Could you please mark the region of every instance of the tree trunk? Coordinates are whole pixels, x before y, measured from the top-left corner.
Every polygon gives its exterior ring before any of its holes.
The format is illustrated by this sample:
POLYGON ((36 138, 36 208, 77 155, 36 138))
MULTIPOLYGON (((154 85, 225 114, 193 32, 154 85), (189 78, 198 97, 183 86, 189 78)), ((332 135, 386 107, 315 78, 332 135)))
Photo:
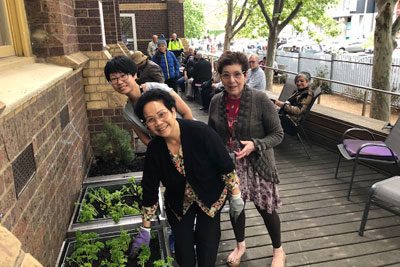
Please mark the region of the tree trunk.
POLYGON ((228 0, 227 7, 228 15, 227 13, 227 18, 225 26, 225 35, 224 39, 223 52, 229 51, 230 49, 230 42, 232 38, 231 36, 232 32, 232 27, 233 9, 233 0, 228 0))
MULTIPOLYGON (((391 68, 393 48, 392 35, 392 22, 394 8, 397 1, 393 0, 377 0, 378 12, 376 19, 376 23, 374 35, 374 60, 372 76, 372 87, 375 88, 387 91, 391 91, 391 68)), ((390 121, 391 95, 387 94, 373 92, 372 95, 371 102, 370 117, 373 118, 384 121, 390 121)))
MULTIPOLYGON (((278 33, 277 26, 273 26, 275 27, 269 29, 268 45, 267 52, 267 58, 266 65, 269 67, 273 67, 274 62, 275 58, 276 48, 278 40, 278 33)), ((273 80, 273 71, 267 68, 265 68, 264 73, 265 71, 266 79, 266 90, 272 90, 273 80)))

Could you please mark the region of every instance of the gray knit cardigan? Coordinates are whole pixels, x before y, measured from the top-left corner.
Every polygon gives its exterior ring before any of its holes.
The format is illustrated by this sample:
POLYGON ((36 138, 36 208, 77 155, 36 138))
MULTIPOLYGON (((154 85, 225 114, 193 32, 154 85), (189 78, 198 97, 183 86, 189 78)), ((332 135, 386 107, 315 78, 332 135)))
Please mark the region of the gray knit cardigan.
MULTIPOLYGON (((279 183, 278 173, 277 172, 273 148, 282 142, 284 135, 277 112, 272 102, 268 97, 265 92, 253 89, 251 89, 246 85, 241 96, 238 117, 238 122, 236 132, 237 138, 242 141, 253 141, 256 149, 248 157, 256 172, 267 181, 275 183, 279 183)), ((226 107, 226 92, 224 91, 213 97, 210 105, 209 114, 209 119, 208 123, 221 137, 226 145, 230 136, 227 120, 226 107)))

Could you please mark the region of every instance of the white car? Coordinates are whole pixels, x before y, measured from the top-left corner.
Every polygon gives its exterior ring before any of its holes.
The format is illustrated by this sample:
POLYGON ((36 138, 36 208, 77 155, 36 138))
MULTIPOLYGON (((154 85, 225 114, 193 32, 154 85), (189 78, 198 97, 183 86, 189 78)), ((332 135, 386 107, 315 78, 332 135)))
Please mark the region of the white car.
POLYGON ((277 51, 288 52, 292 52, 293 46, 296 46, 297 51, 303 53, 309 53, 316 54, 323 53, 322 47, 320 44, 316 43, 301 42, 298 42, 294 43, 288 43, 280 45, 277 49, 277 51))

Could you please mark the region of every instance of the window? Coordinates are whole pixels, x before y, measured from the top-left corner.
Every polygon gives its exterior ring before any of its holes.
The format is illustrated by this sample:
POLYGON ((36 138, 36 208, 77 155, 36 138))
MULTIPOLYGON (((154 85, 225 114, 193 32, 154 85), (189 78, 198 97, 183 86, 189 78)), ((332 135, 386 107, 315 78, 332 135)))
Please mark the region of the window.
POLYGON ((120 14, 120 18, 122 35, 122 40, 126 45, 129 50, 133 50, 135 51, 137 50, 137 46, 136 29, 135 14, 120 14))
POLYGON ((25 9, 23 0, 0 0, 0 57, 6 57, 15 55, 18 56, 31 56, 31 49, 29 37, 28 27, 26 19, 25 9))

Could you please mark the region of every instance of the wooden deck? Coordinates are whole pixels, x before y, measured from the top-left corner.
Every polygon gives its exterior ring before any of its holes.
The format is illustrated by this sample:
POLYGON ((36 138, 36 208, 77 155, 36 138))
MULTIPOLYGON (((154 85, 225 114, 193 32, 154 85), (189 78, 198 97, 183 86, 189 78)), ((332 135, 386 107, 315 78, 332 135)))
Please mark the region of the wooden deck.
MULTIPOLYGON (((400 266, 400 218, 372 205, 364 236, 360 237, 358 232, 368 190, 373 183, 382 179, 386 176, 362 165, 358 167, 350 202, 346 198, 352 166, 351 162, 342 161, 337 180, 333 178, 338 155, 321 147, 313 146, 309 151, 312 156, 312 160, 308 159, 301 146, 296 139, 286 136, 284 142, 275 149, 275 154, 281 182, 279 186, 280 195, 284 206, 278 210, 281 219, 282 245, 287 255, 286 266, 400 266)), ((270 238, 261 218, 252 203, 246 203, 246 239, 247 249, 240 266, 247 267, 270 266, 272 258, 272 247, 270 238)), ((235 246, 235 240, 227 212, 221 218, 222 236, 216 266, 225 266, 226 258, 235 246)), ((188 102, 196 118, 207 123, 207 114, 199 110, 200 106, 192 102, 188 102)))

